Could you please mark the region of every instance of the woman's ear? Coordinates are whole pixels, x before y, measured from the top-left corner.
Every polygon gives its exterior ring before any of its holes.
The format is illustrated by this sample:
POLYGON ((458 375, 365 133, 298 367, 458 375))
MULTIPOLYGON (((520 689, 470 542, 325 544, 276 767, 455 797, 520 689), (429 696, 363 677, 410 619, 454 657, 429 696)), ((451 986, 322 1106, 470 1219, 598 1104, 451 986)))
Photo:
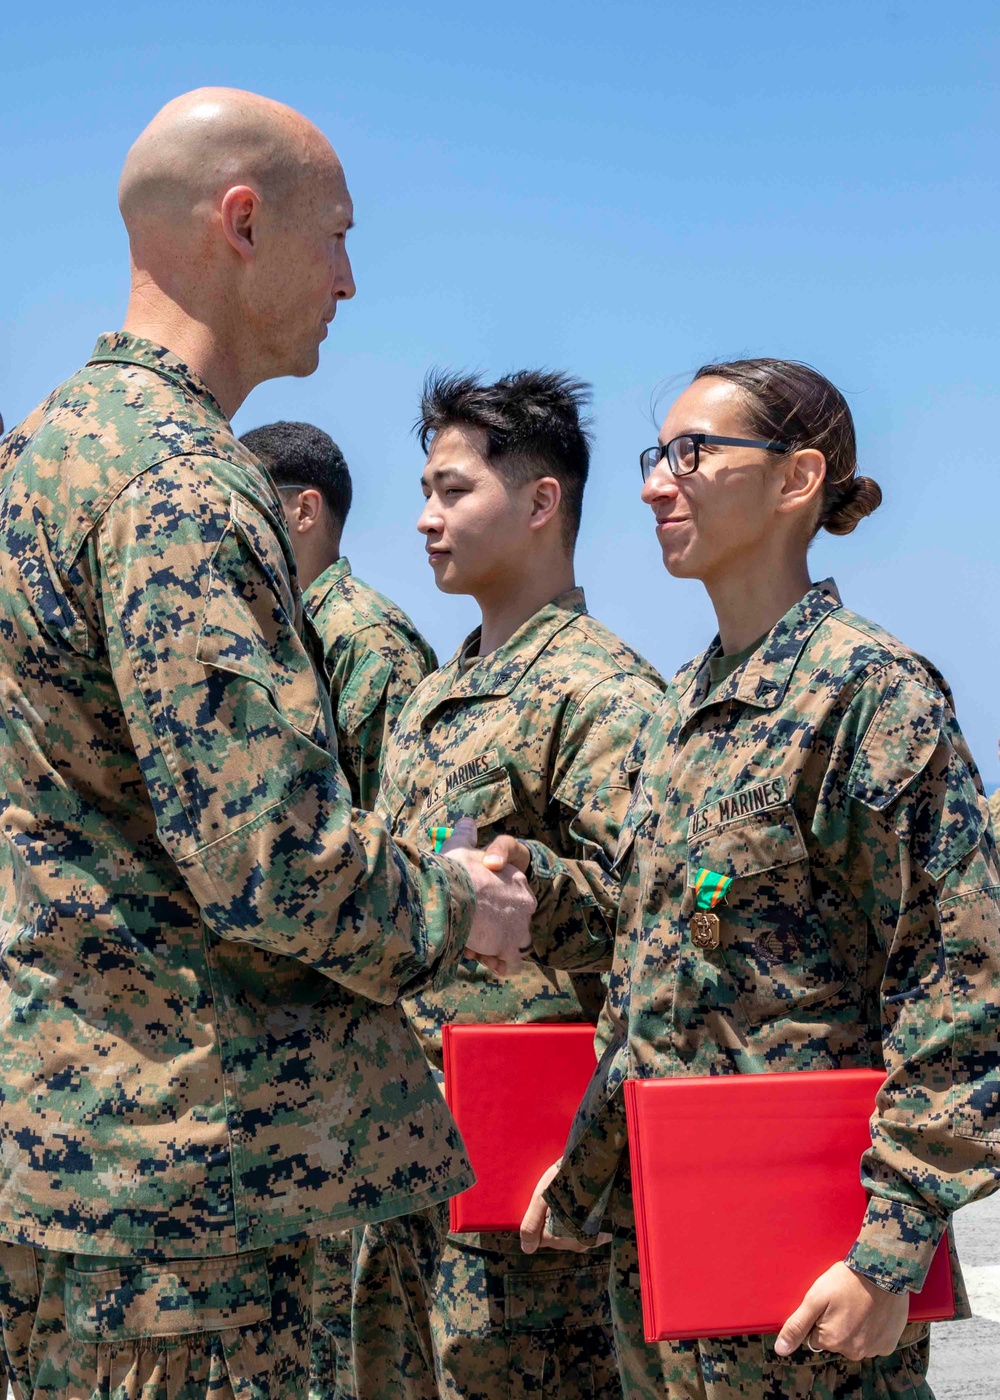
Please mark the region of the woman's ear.
POLYGON ((555 516, 559 509, 562 494, 560 482, 555 477, 542 477, 531 483, 531 515, 528 527, 535 530, 543 527, 555 516))
POLYGON ((826 475, 826 458, 820 450, 813 448, 804 448, 789 453, 781 461, 783 476, 779 497, 778 510, 783 513, 809 512, 817 505, 823 489, 826 475))

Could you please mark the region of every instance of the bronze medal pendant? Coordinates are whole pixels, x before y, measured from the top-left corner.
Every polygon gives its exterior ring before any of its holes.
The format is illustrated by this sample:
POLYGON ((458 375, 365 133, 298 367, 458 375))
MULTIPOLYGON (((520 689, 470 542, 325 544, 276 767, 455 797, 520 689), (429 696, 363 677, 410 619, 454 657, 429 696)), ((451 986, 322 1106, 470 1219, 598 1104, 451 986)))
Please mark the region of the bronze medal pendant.
POLYGON ((698 909, 691 917, 691 936, 693 945, 699 949, 712 950, 719 946, 720 936, 720 924, 718 916, 712 912, 698 909))

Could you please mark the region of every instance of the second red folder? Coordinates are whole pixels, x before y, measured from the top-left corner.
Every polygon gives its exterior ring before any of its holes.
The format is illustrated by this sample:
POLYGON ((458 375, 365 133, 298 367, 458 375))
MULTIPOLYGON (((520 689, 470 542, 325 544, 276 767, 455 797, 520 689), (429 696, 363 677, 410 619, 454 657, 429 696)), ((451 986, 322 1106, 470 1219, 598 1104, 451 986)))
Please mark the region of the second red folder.
POLYGON ((574 1115, 595 1068, 594 1026, 587 1023, 557 1024, 444 1026, 443 1043, 446 1100, 460 1130, 476 1177, 476 1185, 450 1200, 450 1229, 456 1232, 517 1231, 540 1175, 562 1155, 574 1115))
MULTIPOLYGON (((625 1094, 639 1254, 645 1339, 649 1342, 742 1334, 777 1333, 821 1273, 848 1254, 860 1228, 867 1203, 859 1165, 871 1142, 869 1123, 884 1076, 875 1070, 847 1070, 626 1081, 625 1094)), ((955 1306, 947 1238, 938 1249, 921 1294, 911 1296, 911 1321, 952 1318, 955 1306)))

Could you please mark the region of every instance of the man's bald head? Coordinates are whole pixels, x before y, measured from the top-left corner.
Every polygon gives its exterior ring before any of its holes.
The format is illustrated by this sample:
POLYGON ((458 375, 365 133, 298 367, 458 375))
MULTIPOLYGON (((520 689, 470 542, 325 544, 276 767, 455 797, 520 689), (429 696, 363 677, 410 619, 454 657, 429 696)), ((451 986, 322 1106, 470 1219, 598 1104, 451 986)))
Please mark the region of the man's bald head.
POLYGON ((133 265, 133 288, 126 328, 154 339, 159 325, 186 322, 217 362, 233 366, 234 390, 228 401, 239 401, 249 386, 276 375, 312 373, 318 362, 318 349, 339 302, 355 294, 345 239, 354 214, 340 162, 327 138, 301 114, 279 102, 231 88, 202 88, 171 101, 153 119, 128 152, 119 187, 119 204, 129 234, 133 265))
POLYGON ((172 100, 159 111, 128 151, 119 186, 119 206, 130 235, 135 236, 151 221, 192 217, 208 210, 231 187, 248 184, 265 199, 286 200, 304 179, 340 172, 340 163, 327 138, 301 114, 276 101, 236 89, 202 88, 172 100))

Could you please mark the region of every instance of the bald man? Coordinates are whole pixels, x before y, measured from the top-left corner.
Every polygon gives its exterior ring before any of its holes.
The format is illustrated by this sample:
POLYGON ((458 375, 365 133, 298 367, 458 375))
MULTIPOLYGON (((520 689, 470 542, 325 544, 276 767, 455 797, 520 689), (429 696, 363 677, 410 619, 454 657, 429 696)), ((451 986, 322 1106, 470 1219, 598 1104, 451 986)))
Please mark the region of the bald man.
POLYGON ((228 421, 253 386, 272 376, 311 373, 338 305, 355 293, 345 241, 353 210, 339 160, 321 132, 292 110, 251 94, 209 88, 170 102, 137 140, 126 160, 119 194, 132 252, 132 290, 123 331, 101 337, 89 362, 6 437, 0 452, 0 825, 0 909, 5 910, 0 1008, 0 1316, 6 1365, 20 1394, 35 1397, 301 1397, 307 1390, 313 1236, 437 1203, 471 1182, 461 1144, 397 1000, 441 973, 467 947, 494 965, 517 966, 533 902, 522 875, 490 872, 472 849, 437 858, 392 841, 382 821, 355 811, 335 757, 328 701, 313 664, 319 646, 304 616, 281 505, 260 463, 235 440, 228 421))

